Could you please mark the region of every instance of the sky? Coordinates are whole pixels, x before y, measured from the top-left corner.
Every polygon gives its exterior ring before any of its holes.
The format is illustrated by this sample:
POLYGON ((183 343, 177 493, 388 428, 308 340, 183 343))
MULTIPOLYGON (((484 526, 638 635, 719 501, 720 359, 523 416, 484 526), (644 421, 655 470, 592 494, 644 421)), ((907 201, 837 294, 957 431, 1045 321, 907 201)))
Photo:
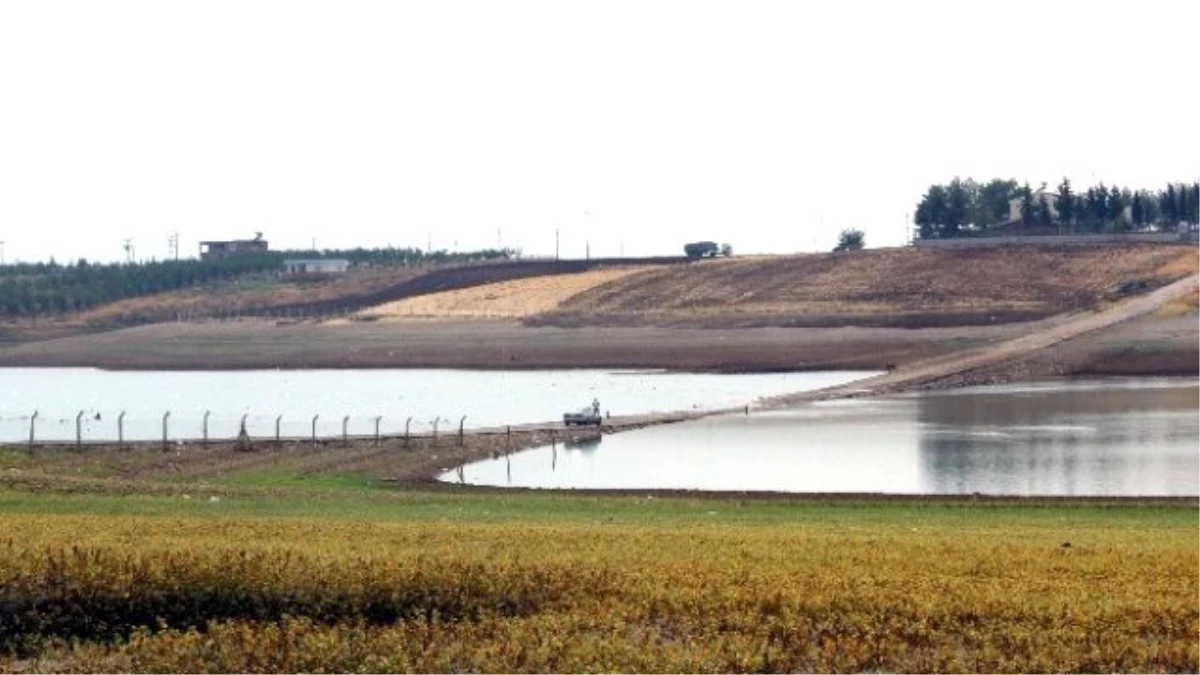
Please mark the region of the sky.
POLYGON ((504 246, 539 255, 561 256, 678 255, 688 240, 730 242, 736 254, 829 251, 842 228, 862 229, 869 247, 904 245, 915 206, 929 185, 960 176, 1090 184, 1159 188, 1169 181, 1200 181, 1198 2, 979 2, 565 1, 107 1, 5 0, 0 3, 0 238, 4 261, 124 260, 123 241, 132 240, 135 259, 167 259, 172 234, 178 234, 180 257, 194 257, 200 240, 266 237, 274 248, 417 247, 452 251, 504 246))

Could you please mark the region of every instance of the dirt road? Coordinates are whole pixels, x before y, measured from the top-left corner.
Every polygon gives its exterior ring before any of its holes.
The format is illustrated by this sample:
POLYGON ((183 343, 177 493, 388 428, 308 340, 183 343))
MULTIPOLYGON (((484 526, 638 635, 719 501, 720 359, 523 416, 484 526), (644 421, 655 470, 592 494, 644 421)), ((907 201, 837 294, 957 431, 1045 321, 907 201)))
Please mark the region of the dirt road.
POLYGON ((1147 294, 1122 301, 1100 311, 1067 316, 1061 323, 1042 326, 1019 337, 991 345, 915 362, 879 376, 847 385, 818 391, 779 397, 764 401, 764 406, 771 407, 791 405, 805 401, 885 393, 914 388, 946 378, 1000 363, 1028 358, 1039 351, 1078 337, 1155 311, 1170 302, 1195 292, 1200 285, 1200 276, 1191 276, 1147 294))

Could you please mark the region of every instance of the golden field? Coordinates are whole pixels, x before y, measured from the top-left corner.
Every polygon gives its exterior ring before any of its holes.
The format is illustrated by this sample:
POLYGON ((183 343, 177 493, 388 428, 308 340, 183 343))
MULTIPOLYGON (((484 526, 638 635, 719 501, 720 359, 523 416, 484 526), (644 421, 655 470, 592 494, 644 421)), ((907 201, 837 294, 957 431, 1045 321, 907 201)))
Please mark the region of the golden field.
POLYGON ((463 495, 337 491, 207 499, 0 494, 0 640, 5 656, 0 671, 219 672, 612 672, 863 672, 1195 672, 1198 667, 1198 534, 1196 509, 1186 506, 1015 506, 909 503, 872 505, 537 495, 463 495))

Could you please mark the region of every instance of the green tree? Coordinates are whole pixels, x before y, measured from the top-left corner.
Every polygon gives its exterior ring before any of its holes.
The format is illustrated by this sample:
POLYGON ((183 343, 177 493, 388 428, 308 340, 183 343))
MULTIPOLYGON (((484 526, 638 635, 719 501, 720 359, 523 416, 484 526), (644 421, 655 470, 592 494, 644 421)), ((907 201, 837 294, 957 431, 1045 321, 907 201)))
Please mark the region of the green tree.
POLYGON ((1019 194, 1018 184, 1013 180, 995 179, 980 187, 977 208, 976 224, 985 228, 1006 222, 1009 220, 1010 201, 1019 194))
POLYGON ((865 245, 865 235, 863 231, 858 229, 843 229, 839 234, 839 238, 838 243, 833 252, 853 251, 863 249, 865 245))
POLYGON ((1135 229, 1142 229, 1146 222, 1146 211, 1142 193, 1139 191, 1133 195, 1131 206, 1131 217, 1135 229))
POLYGON ((1072 191, 1069 179, 1064 177, 1057 190, 1056 205, 1059 223, 1069 230, 1073 228, 1074 218, 1075 197, 1072 191))
POLYGON ((932 239, 941 235, 946 222, 947 194, 945 187, 941 185, 932 185, 918 205, 914 217, 914 222, 918 227, 918 236, 922 239, 932 239))
POLYGON ((1020 189, 1020 214, 1022 226, 1027 226, 1032 223, 1035 216, 1035 208, 1033 194, 1027 180, 1020 189))

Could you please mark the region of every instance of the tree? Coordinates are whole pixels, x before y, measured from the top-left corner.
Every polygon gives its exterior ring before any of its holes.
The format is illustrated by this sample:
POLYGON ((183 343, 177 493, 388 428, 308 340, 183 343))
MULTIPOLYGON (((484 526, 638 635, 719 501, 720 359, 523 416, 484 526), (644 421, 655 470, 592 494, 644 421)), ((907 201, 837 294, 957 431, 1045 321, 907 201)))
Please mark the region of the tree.
POLYGON ((1160 200, 1161 205, 1160 209, 1163 217, 1169 226, 1175 226, 1179 221, 1175 188, 1173 184, 1168 184, 1166 191, 1161 193, 1160 200))
POLYGON ((1050 204, 1049 197, 1046 193, 1047 184, 1044 181, 1037 192, 1036 209, 1036 219, 1041 226, 1047 227, 1053 224, 1053 214, 1050 204))
POLYGON ((1020 214, 1022 226, 1026 226, 1030 224, 1034 216, 1034 207, 1033 194, 1027 181, 1026 181, 1020 190, 1020 214))
POLYGON ((970 211, 970 196, 967 185, 957 177, 951 181, 947 193, 947 204, 945 228, 947 235, 953 237, 958 235, 960 227, 967 224, 970 211))
POLYGON ((923 239, 930 239, 938 237, 941 233, 946 222, 947 195, 945 187, 940 185, 935 185, 930 188, 917 207, 914 218, 914 222, 918 227, 918 236, 923 239))
POLYGON ((1131 206, 1131 218, 1136 229, 1142 229, 1146 221, 1146 212, 1144 202, 1140 191, 1133 195, 1131 206))
POLYGON ((837 252, 861 250, 865 245, 865 234, 860 229, 843 229, 839 234, 838 244, 833 250, 837 252))
POLYGON ((979 189, 978 201, 975 220, 976 224, 982 227, 989 227, 1009 221, 1010 202, 1019 192, 1018 184, 1013 180, 994 179, 979 189))
POLYGON ((1056 202, 1056 208, 1058 212, 1059 223, 1069 229, 1073 225, 1074 217, 1075 198, 1068 178, 1064 177, 1061 184, 1058 187, 1056 202))

